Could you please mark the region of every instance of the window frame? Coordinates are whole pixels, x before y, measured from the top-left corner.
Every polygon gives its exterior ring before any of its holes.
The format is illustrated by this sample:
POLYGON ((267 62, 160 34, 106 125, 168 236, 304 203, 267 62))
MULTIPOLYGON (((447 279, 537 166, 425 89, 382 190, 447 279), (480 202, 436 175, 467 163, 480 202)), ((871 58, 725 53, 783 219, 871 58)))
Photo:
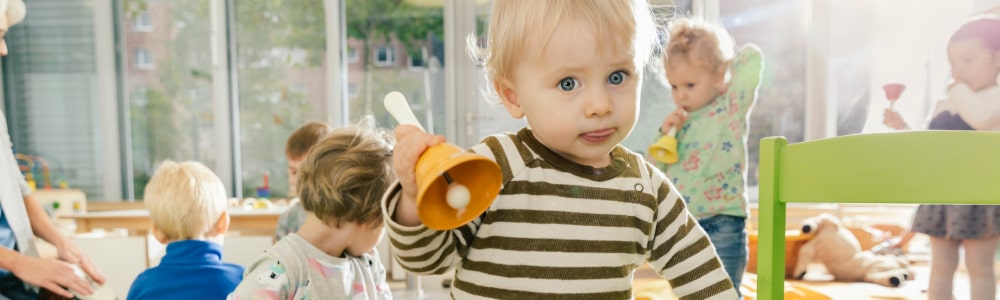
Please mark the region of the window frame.
POLYGON ((133 22, 132 30, 136 32, 152 32, 154 29, 150 12, 148 10, 144 10, 139 12, 133 22))
POLYGON ((429 55, 428 55, 426 47, 421 47, 421 50, 418 56, 407 55, 407 69, 411 71, 424 71, 427 67, 428 59, 429 55), (419 58, 421 63, 420 65, 415 65, 414 60, 415 56, 419 58))
POLYGON ((133 65, 136 69, 143 70, 151 70, 157 68, 153 57, 152 52, 145 48, 135 48, 132 52, 133 65))
POLYGON ((377 67, 390 67, 394 66, 396 61, 395 48, 390 44, 386 45, 382 45, 378 46, 373 49, 373 65, 377 67), (385 58, 384 60, 380 58, 380 52, 385 49, 385 58))
POLYGON ((352 64, 354 63, 358 63, 360 60, 360 55, 359 51, 357 47, 349 46, 347 52, 347 62, 352 64))

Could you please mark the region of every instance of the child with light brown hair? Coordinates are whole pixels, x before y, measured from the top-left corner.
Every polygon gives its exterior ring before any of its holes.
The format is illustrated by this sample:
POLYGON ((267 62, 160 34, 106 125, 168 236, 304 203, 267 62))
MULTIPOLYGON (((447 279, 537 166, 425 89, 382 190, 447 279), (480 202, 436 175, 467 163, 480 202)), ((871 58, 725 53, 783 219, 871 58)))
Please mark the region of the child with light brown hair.
POLYGON ((748 259, 748 234, 746 230, 746 220, 749 212, 746 188, 748 121, 753 106, 756 102, 764 64, 761 50, 753 44, 744 45, 736 51, 733 39, 722 26, 695 19, 681 18, 671 22, 669 29, 670 36, 665 50, 664 69, 677 108, 664 118, 660 131, 666 133, 676 131, 678 161, 673 164, 657 163, 657 167, 675 184, 698 223, 708 234, 734 285, 739 287, 748 259))
POLYGON ((296 231, 301 227, 305 220, 306 214, 300 202, 293 200, 298 199, 297 186, 299 171, 309 149, 315 145, 324 136, 333 131, 333 127, 324 122, 315 121, 304 124, 294 131, 289 137, 286 143, 286 157, 288 164, 288 197, 292 204, 279 216, 275 232, 275 241, 278 241, 288 234, 296 231))
POLYGON ((176 163, 168 160, 163 162, 147 184, 143 201, 148 209, 151 218, 153 235, 161 244, 167 244, 166 253, 158 265, 143 272, 134 281, 129 291, 128 299, 224 299, 242 279, 243 267, 234 264, 222 262, 222 249, 225 235, 229 228, 230 218, 227 209, 227 194, 221 180, 208 168, 197 162, 186 162, 176 163))
POLYGON ((680 195, 665 176, 638 154, 620 145, 636 124, 642 75, 657 44, 656 26, 646 0, 496 0, 493 5, 485 49, 471 46, 481 57, 495 93, 513 119, 526 118, 528 126, 515 133, 491 134, 470 150, 498 162, 502 176, 502 188, 486 212, 462 227, 441 231, 427 228, 417 215, 415 163, 426 148, 443 142, 443 137, 431 135, 412 125, 399 125, 395 131, 398 142, 392 159, 399 182, 391 186, 383 201, 394 255, 405 270, 419 274, 441 274, 456 268, 450 296, 456 299, 631 299, 633 272, 646 261, 669 282, 680 299, 736 299, 737 295, 709 239, 687 210, 680 195))
POLYGON ((311 148, 300 168, 298 193, 306 213, 305 222, 299 230, 286 236, 249 266, 244 280, 230 296, 234 299, 391 299, 391 292, 386 282, 386 271, 375 248, 384 234, 382 211, 379 202, 380 197, 394 179, 391 166, 391 141, 387 133, 375 128, 373 118, 367 116, 356 126, 335 129, 311 148))

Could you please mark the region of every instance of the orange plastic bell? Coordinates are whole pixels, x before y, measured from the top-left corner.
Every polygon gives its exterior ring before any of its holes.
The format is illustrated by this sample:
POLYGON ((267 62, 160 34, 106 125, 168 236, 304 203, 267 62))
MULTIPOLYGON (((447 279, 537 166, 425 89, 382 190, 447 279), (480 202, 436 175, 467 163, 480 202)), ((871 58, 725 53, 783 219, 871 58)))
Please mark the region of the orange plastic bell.
MULTIPOLYGON (((415 167, 416 179, 418 188, 417 201, 418 216, 426 227, 438 230, 447 230, 457 228, 468 223, 486 211, 498 195, 502 181, 500 168, 497 163, 484 156, 472 153, 450 143, 443 143, 427 148, 419 157, 415 167)), ((413 114, 403 95, 398 92, 391 92, 384 97, 384 104, 386 108, 400 124, 414 125, 423 129, 413 114)))

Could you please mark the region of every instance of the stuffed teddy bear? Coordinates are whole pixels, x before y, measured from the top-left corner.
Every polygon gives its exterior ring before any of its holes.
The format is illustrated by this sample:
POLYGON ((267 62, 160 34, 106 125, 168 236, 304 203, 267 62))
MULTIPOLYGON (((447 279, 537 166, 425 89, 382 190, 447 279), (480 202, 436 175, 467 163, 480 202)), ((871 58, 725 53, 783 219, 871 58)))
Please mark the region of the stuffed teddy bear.
POLYGON ((914 273, 909 267, 909 262, 903 257, 878 255, 868 251, 862 251, 857 238, 833 216, 828 214, 823 214, 803 221, 802 233, 815 235, 800 248, 796 265, 793 273, 798 279, 802 279, 806 272, 808 264, 814 261, 821 262, 838 281, 861 281, 874 283, 890 287, 898 287, 903 281, 912 279, 914 273))

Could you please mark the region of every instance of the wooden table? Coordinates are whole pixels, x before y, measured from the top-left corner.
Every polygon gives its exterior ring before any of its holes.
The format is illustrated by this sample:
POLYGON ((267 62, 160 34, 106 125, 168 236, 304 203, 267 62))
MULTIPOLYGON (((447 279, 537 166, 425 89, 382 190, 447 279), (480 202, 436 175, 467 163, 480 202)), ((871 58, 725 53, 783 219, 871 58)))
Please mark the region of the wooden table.
MULTIPOLYGON (((151 227, 151 222, 148 210, 142 209, 106 211, 62 215, 62 218, 75 220, 77 233, 89 232, 97 228, 108 229, 123 228, 128 230, 130 235, 144 235, 148 233, 151 227)), ((259 209, 231 208, 228 211, 231 217, 230 232, 238 232, 242 235, 273 235, 275 230, 278 218, 286 207, 277 207, 279 208, 259 209)))

